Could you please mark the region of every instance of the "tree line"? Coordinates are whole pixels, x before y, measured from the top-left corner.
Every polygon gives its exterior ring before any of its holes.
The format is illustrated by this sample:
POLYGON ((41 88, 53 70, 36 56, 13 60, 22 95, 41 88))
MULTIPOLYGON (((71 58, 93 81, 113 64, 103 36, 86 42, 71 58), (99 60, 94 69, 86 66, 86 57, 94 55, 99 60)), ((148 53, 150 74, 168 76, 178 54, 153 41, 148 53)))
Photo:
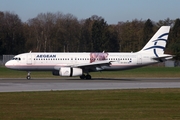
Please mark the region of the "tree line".
POLYGON ((17 14, 9 12, 0 12, 0 54, 17 54, 30 51, 37 52, 100 52, 104 51, 109 52, 135 52, 141 49, 159 28, 164 25, 170 25, 171 27, 167 48, 165 52, 176 55, 176 59, 180 59, 180 19, 173 20, 169 18, 155 22, 150 19, 144 20, 139 20, 135 19, 131 21, 127 21, 125 22, 121 21, 116 24, 108 24, 102 17, 95 15, 85 19, 79 20, 74 15, 70 14, 64 14, 60 12, 54 13, 42 13, 38 14, 35 18, 30 19, 23 23, 17 14))

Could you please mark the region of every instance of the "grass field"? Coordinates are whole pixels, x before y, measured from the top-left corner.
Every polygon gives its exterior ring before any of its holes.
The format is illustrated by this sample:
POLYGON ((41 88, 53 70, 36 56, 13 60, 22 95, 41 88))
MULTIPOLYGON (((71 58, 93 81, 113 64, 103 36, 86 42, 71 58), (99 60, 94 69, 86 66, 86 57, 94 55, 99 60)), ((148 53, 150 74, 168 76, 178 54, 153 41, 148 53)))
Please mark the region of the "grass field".
MULTIPOLYGON (((144 68, 139 68, 130 70, 122 71, 113 71, 109 72, 103 71, 104 72, 99 72, 89 73, 91 74, 93 78, 106 78, 113 77, 117 78, 126 77, 180 77, 180 67, 142 67, 144 68)), ((2 66, 0 68, 0 78, 25 78, 27 74, 27 72, 23 71, 17 71, 8 69, 2 66)), ((32 72, 31 75, 32 78, 60 78, 60 76, 54 76, 53 77, 52 72, 32 72)))
POLYGON ((92 91, 61 91, 39 92, 30 92, 8 93, 0 93, 0 120, 117 120, 121 119, 138 120, 176 120, 180 119, 180 89, 140 89, 138 90, 106 90, 100 91, 102 90, 92 91))

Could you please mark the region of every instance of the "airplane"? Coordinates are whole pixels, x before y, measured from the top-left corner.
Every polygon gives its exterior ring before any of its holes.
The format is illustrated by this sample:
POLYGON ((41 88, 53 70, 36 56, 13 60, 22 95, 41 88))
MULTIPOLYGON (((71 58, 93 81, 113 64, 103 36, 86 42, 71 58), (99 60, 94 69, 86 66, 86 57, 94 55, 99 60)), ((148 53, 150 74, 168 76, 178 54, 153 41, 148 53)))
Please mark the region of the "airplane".
POLYGON ((91 79, 91 75, 89 74, 90 72, 103 71, 113 71, 131 69, 145 66, 154 64, 168 60, 173 58, 173 56, 168 54, 164 54, 164 50, 167 43, 168 35, 170 30, 170 26, 163 26, 159 28, 159 29, 149 41, 140 51, 136 52, 92 52, 86 53, 74 52, 64 52, 66 53, 60 52, 34 52, 24 53, 17 55, 10 60, 5 64, 6 67, 14 70, 18 70, 27 71, 27 79, 31 79, 30 75, 31 71, 52 71, 52 74, 58 76, 65 76, 67 77, 80 76, 80 79, 91 79))

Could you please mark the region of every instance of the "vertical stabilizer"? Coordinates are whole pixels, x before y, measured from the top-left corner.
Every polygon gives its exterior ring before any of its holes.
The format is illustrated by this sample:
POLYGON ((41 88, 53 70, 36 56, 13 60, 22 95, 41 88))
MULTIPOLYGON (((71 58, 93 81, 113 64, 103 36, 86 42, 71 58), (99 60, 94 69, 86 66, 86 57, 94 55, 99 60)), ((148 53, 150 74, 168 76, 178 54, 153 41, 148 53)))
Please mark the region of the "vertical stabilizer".
POLYGON ((155 55, 157 57, 159 57, 159 55, 163 55, 164 54, 164 50, 166 46, 169 33, 170 27, 171 26, 162 26, 154 35, 144 47, 138 52, 147 53, 151 53, 155 55))

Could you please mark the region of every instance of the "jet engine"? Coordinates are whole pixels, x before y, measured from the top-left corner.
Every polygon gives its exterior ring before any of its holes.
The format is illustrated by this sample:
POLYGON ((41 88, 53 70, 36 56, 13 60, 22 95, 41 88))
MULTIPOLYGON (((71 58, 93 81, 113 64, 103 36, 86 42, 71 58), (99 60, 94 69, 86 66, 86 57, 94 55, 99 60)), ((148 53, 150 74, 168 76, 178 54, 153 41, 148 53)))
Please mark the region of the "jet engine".
POLYGON ((52 72, 53 75, 60 76, 65 76, 69 77, 70 75, 70 77, 75 76, 81 76, 83 73, 82 69, 80 68, 64 67, 61 67, 59 71, 57 70, 52 72))

